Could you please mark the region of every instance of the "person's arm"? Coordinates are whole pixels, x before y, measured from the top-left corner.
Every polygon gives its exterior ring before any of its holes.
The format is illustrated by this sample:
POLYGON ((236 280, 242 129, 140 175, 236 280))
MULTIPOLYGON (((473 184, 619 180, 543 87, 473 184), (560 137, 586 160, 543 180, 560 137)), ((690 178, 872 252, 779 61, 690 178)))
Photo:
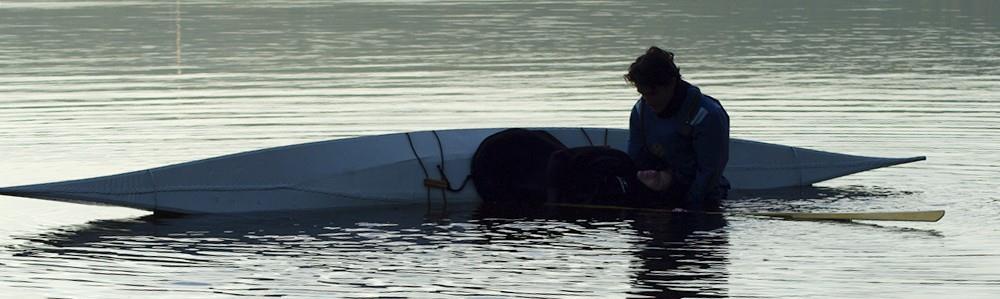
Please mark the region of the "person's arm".
POLYGON ((640 109, 643 109, 644 102, 639 101, 633 108, 630 118, 629 132, 628 151, 629 155, 632 159, 637 169, 636 177, 644 186, 659 197, 666 199, 669 194, 677 194, 676 190, 671 193, 670 187, 676 187, 673 173, 668 170, 658 168, 650 154, 645 147, 647 139, 645 127, 641 122, 644 121, 640 109))
POLYGON ((728 161, 729 153, 729 130, 728 117, 721 111, 718 113, 708 113, 704 119, 694 126, 693 137, 693 143, 696 159, 696 172, 683 206, 689 209, 701 210, 706 197, 710 193, 717 187, 720 178, 728 161))
POLYGON ((643 104, 641 100, 634 105, 630 115, 629 126, 628 153, 629 155, 638 167, 645 167, 646 163, 644 155, 645 137, 644 127, 641 123, 642 119, 640 110, 643 104))

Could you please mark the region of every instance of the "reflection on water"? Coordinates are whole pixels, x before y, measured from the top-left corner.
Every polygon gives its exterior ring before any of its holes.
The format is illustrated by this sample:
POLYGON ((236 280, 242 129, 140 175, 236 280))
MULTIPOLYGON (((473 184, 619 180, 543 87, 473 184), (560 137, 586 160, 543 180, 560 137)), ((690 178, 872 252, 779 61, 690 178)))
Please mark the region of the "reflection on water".
POLYGON ((658 298, 719 298, 728 296, 726 284, 728 276, 727 268, 729 248, 723 215, 675 214, 667 217, 660 215, 649 215, 635 219, 632 225, 640 234, 647 237, 636 254, 640 258, 642 263, 635 276, 637 287, 643 288, 637 293, 658 298))
MULTIPOLYGON (((520 221, 510 219, 550 219, 578 225, 583 229, 574 232, 583 233, 609 225, 626 229, 620 231, 629 241, 630 251, 614 250, 610 252, 633 255, 637 260, 632 262, 629 294, 648 296, 658 298, 727 297, 726 281, 729 246, 725 229, 726 222, 721 215, 623 211, 593 210, 573 208, 526 209, 518 207, 514 209, 491 206, 481 206, 476 216, 504 223, 520 221)), ((584 248, 599 249, 592 244, 584 248)))
POLYGON ((743 209, 779 211, 796 210, 798 206, 806 206, 813 210, 826 208, 837 209, 854 206, 863 206, 874 209, 879 206, 872 201, 879 201, 887 198, 910 197, 920 194, 918 192, 883 186, 870 186, 848 185, 846 186, 827 187, 821 186, 807 186, 760 190, 731 190, 731 199, 726 202, 728 206, 743 209))
POLYGON ((548 297, 603 296, 622 293, 668 298, 726 296, 725 284, 728 247, 722 216, 664 215, 581 210, 500 208, 494 207, 461 207, 444 215, 418 207, 402 207, 392 210, 352 209, 276 215, 202 216, 171 218, 152 216, 118 220, 101 220, 31 236, 18 237, 29 242, 10 248, 15 257, 4 261, 19 270, 3 274, 0 279, 22 288, 59 288, 50 282, 64 279, 92 287, 110 287, 127 291, 185 289, 192 292, 261 296, 303 295, 322 290, 348 295, 375 291, 388 296, 462 296, 482 295, 548 297), (222 275, 213 271, 233 272, 232 276, 222 275), (114 278, 128 275, 126 282, 114 278))

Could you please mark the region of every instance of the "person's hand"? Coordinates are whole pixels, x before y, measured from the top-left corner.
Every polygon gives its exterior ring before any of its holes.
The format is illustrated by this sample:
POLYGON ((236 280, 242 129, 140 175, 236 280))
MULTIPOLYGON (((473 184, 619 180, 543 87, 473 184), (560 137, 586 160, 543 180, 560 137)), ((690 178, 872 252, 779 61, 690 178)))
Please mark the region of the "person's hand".
POLYGON ((638 180, 651 189, 655 191, 662 191, 667 190, 670 186, 672 179, 671 173, 665 171, 649 170, 642 170, 637 172, 637 176, 638 180))

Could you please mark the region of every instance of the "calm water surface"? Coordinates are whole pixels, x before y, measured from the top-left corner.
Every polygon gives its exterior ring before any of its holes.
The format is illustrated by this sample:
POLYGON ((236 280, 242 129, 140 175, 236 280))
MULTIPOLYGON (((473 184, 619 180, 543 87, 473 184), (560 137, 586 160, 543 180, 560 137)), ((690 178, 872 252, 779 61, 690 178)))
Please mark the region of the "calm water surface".
POLYGON ((995 298, 1000 292, 1000 182, 1000 25, 996 1, 671 1, 135 1, 2 1, 0 7, 0 186, 97 176, 279 145, 402 131, 478 127, 575 126, 624 127, 636 95, 620 78, 628 64, 650 44, 673 49, 686 78, 723 102, 732 118, 734 137, 878 157, 928 155, 928 161, 849 176, 804 189, 733 193, 729 210, 847 211, 945 209, 949 214, 939 223, 861 223, 789 222, 735 216, 705 217, 608 212, 518 211, 476 206, 428 207, 157 219, 139 211, 0 196, 0 297, 223 297, 227 296, 493 298, 735 297, 740 298, 995 298))

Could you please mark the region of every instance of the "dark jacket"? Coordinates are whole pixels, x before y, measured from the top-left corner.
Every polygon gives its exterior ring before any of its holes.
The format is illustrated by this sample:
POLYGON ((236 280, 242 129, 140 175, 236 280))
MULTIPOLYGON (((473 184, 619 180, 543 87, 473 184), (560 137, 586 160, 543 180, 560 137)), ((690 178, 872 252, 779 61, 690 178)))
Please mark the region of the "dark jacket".
POLYGON ((668 200, 677 200, 677 206, 696 210, 705 209, 706 204, 717 203, 719 199, 725 198, 729 188, 728 183, 722 175, 728 161, 729 153, 729 116, 719 102, 713 98, 702 94, 698 88, 681 80, 670 103, 659 116, 641 97, 632 109, 630 118, 629 155, 635 160, 637 167, 641 170, 653 169, 670 171, 673 175, 673 183, 670 189, 664 192, 664 196, 675 197, 668 200), (697 99, 697 111, 690 107, 693 103, 697 99), (684 126, 689 128, 689 134, 684 134, 684 126))

